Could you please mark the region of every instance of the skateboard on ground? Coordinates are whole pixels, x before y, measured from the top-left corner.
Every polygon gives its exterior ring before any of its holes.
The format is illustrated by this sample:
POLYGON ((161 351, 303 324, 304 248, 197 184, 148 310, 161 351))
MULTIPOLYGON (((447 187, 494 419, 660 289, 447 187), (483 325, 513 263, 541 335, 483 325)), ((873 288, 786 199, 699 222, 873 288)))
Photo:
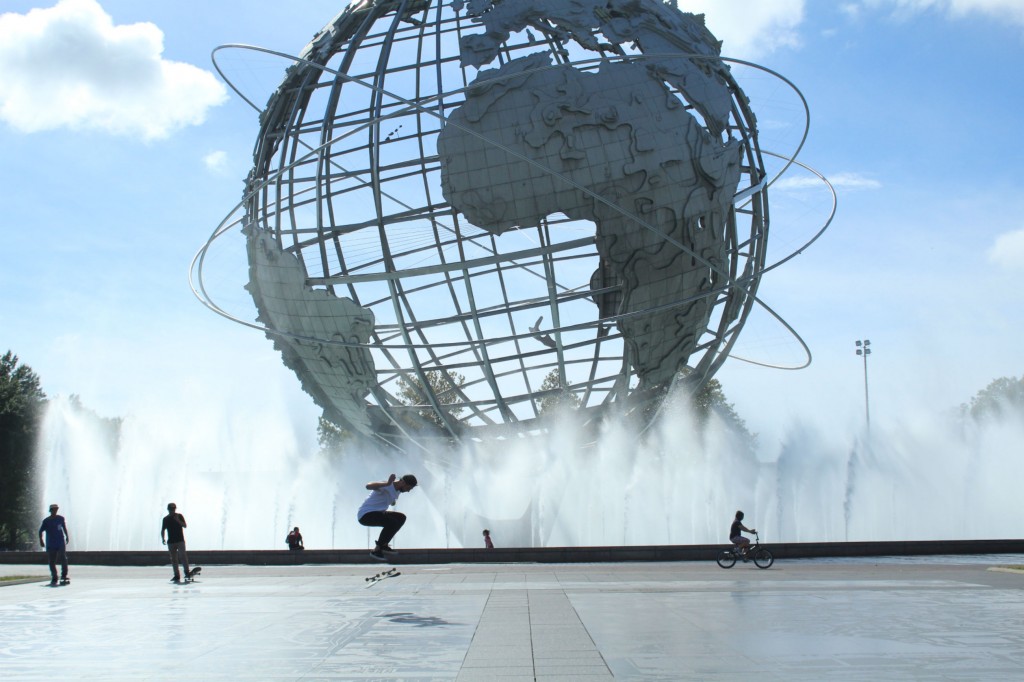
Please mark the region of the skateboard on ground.
POLYGON ((63 578, 59 581, 52 581, 48 584, 52 587, 63 586, 70 584, 70 578, 63 578))
POLYGON ((195 576, 201 572, 202 568, 200 567, 193 567, 189 572, 185 574, 184 580, 181 580, 174 578, 170 582, 180 583, 184 583, 197 582, 195 576))
POLYGON ((394 568, 376 574, 365 579, 367 588, 382 580, 389 578, 396 577, 402 574, 394 568))

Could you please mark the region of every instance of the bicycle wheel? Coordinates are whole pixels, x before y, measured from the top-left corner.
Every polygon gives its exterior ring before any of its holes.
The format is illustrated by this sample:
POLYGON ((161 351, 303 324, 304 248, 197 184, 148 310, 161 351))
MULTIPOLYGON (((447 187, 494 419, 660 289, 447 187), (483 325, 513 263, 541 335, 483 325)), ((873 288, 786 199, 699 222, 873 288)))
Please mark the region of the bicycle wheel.
POLYGON ((757 566, 762 569, 767 569, 773 564, 774 560, 773 554, 768 549, 760 548, 753 553, 753 560, 757 566))
POLYGON ((736 557, 731 550, 725 549, 717 556, 717 562, 720 567, 727 569, 732 567, 736 562, 736 557))

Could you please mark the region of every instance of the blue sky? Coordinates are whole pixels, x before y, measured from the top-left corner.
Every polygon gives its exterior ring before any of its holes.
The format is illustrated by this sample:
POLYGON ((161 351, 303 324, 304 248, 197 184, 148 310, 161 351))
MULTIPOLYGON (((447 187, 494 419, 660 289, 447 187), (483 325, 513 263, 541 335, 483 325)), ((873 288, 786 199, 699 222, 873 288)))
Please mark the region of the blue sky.
MULTIPOLYGON (((261 333, 228 322, 199 305, 188 287, 191 257, 239 199, 258 125, 256 114, 218 81, 209 54, 220 43, 248 43, 296 54, 343 6, 342 2, 308 1, 287 8, 270 1, 177 2, 69 0, 56 4, 5 0, 0 5, 0 219, 4 247, 0 261, 0 351, 11 349, 40 375, 47 394, 75 394, 106 417, 129 414, 141 405, 217 405, 219 410, 284 413, 312 438, 318 411, 261 333)), ((815 357, 810 369, 793 372, 728 361, 719 376, 742 417, 770 443, 801 419, 846 427, 864 419, 863 366, 854 353, 854 339, 872 339, 869 371, 873 422, 899 421, 918 411, 942 411, 966 401, 995 377, 1021 375, 1024 182, 1016 168, 1024 147, 1016 128, 1024 103, 1024 4, 1017 0, 873 0, 850 2, 679 1, 683 10, 707 13, 708 27, 725 43, 723 54, 758 62, 786 76, 802 90, 811 108, 811 133, 799 159, 829 177, 838 192, 838 213, 829 231, 802 254, 764 279, 759 295, 801 333, 815 357)), ((820 187, 801 189, 798 176, 778 192, 779 205, 807 206, 806 213, 781 211, 773 226, 772 257, 780 257, 812 233, 825 213, 820 187)), ((778 326, 758 317, 743 336, 741 351, 760 360, 787 362, 799 357, 798 347, 778 326)), ((233 61, 234 75, 262 102, 286 65, 266 59, 233 61)), ((244 307, 237 270, 225 265, 210 283, 244 307)), ((762 123, 785 111, 768 101, 762 123)))

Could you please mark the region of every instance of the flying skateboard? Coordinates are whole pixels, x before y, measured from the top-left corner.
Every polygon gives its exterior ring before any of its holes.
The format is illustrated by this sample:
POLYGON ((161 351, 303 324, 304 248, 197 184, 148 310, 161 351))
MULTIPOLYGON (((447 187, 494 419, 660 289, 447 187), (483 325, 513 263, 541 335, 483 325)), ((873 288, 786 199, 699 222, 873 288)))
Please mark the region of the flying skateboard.
POLYGON ((402 574, 394 568, 376 574, 365 579, 367 588, 382 580, 389 578, 396 577, 402 574))

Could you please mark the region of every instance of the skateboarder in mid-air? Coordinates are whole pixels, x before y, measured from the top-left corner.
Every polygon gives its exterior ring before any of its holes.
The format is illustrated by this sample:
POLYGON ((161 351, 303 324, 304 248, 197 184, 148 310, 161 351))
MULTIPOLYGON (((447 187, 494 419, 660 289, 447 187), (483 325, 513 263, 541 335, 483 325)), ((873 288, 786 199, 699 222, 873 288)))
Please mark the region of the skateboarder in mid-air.
POLYGON ((371 492, 359 508, 357 518, 360 524, 369 527, 382 527, 374 549, 370 553, 372 558, 381 561, 386 560, 385 554, 395 554, 389 543, 406 522, 406 516, 400 512, 388 511, 388 507, 396 505, 399 494, 410 491, 418 484, 415 475, 407 474, 399 478, 393 472, 387 481, 367 483, 365 487, 371 492))

